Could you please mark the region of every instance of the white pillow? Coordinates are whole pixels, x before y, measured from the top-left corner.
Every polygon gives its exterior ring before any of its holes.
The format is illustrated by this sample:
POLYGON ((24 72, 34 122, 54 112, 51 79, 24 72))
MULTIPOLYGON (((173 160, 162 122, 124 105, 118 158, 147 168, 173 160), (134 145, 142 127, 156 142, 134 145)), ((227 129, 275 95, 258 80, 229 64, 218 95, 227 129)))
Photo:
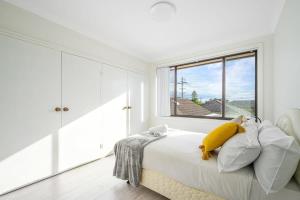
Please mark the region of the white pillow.
POLYGON ((164 135, 166 132, 167 134, 168 129, 168 125, 164 124, 165 125, 161 125, 149 128, 148 130, 150 134, 156 136, 156 137, 164 135))
POLYGON ((294 174, 297 167, 300 156, 300 148, 299 146, 293 137, 287 135, 277 127, 273 125, 269 122, 264 122, 266 123, 262 123, 262 127, 259 133, 259 140, 262 147, 262 151, 258 159, 254 163, 254 168, 257 179, 260 184, 264 190, 267 194, 276 192, 285 187, 285 186, 289 181, 294 174))
POLYGON ((231 122, 235 122, 239 124, 242 124, 243 122, 243 117, 244 119, 243 115, 241 115, 237 117, 232 119, 231 122))
POLYGON ((272 122, 268 120, 264 120, 261 124, 258 125, 258 129, 259 133, 264 129, 268 128, 269 127, 273 127, 274 126, 272 122))
POLYGON ((241 133, 237 134, 225 142, 220 151, 217 159, 219 172, 230 172, 238 170, 250 164, 259 156, 261 148, 258 139, 258 130, 257 125, 253 123, 248 125, 245 127, 246 131, 245 133, 241 133))
POLYGON ((259 127, 260 123, 258 122, 256 122, 255 118, 251 118, 245 121, 243 121, 242 126, 245 126, 246 127, 250 125, 256 125, 254 126, 259 127))

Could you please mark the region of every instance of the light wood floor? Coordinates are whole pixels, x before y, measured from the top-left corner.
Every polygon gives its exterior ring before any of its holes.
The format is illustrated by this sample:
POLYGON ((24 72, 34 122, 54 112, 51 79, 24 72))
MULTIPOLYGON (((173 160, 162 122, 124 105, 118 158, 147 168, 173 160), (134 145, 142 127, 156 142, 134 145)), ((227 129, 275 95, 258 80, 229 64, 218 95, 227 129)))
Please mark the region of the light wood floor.
POLYGON ((67 172, 32 185, 3 196, 0 196, 0 200, 166 200, 168 199, 142 186, 136 188, 128 185, 125 181, 119 180, 112 176, 112 172, 114 161, 114 156, 105 158, 67 172))

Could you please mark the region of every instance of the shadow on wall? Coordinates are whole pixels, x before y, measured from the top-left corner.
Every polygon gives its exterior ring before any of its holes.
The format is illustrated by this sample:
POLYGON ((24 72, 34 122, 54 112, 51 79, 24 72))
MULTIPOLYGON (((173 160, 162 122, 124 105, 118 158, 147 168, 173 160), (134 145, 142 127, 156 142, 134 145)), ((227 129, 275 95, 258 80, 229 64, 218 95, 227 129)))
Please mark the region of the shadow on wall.
MULTIPOLYGON (((2 150, 0 153, 0 194, 22 186, 82 164, 105 156, 111 152, 116 141, 127 136, 129 120, 127 111, 121 109, 126 104, 127 98, 127 94, 125 91, 123 94, 116 96, 109 101, 97 107, 91 107, 75 119, 64 125, 57 131, 50 130, 50 132, 42 131, 43 134, 23 140, 18 140, 16 134, 15 141, 10 141, 11 148, 9 152, 2 150)), ((141 116, 144 116, 144 109, 141 109, 141 116)), ((141 117, 140 122, 143 123, 144 119, 141 117)))

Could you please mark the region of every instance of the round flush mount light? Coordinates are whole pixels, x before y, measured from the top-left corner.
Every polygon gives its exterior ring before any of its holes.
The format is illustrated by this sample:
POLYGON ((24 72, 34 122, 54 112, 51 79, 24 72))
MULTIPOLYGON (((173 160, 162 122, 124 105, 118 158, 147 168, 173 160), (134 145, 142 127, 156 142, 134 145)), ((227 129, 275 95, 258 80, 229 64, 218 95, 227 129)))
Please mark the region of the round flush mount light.
POLYGON ((169 2, 165 1, 160 1, 152 5, 150 9, 150 13, 152 17, 155 21, 161 21, 159 22, 169 21, 176 13, 176 6, 173 4, 169 2))

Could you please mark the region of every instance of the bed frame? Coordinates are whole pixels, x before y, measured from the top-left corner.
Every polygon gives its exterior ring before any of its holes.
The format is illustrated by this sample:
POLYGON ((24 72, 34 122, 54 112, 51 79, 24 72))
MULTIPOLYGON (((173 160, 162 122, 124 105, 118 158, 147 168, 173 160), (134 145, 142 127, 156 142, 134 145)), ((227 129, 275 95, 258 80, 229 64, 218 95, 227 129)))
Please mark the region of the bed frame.
MULTIPOLYGON (((142 174, 142 178, 141 185, 142 185, 168 198, 172 200, 225 200, 215 195, 204 192, 198 189, 193 188, 185 185, 156 171, 145 169, 143 169, 142 174)), ((300 145, 300 109, 290 109, 283 115, 277 120, 276 126, 283 130, 288 135, 293 136, 298 142, 300 145)), ((297 170, 295 174, 295 178, 300 186, 300 161, 297 170)))
POLYGON ((166 197, 172 200, 225 200, 221 198, 216 196, 216 195, 200 191, 200 190, 187 186, 179 182, 160 173, 152 170, 144 169, 143 168, 142 176, 142 180, 140 184, 166 197))

